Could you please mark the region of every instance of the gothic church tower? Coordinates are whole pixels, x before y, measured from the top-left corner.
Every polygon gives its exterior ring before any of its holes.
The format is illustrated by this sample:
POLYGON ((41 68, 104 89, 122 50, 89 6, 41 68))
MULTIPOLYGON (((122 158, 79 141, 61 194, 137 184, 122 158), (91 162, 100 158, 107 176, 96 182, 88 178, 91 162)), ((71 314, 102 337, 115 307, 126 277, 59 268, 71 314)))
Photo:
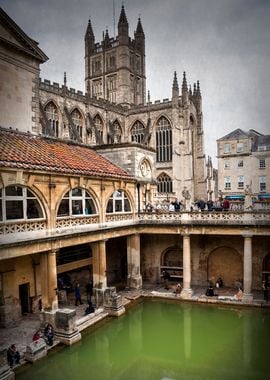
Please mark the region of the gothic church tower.
POLYGON ((140 18, 138 21, 136 30, 134 33, 134 39, 129 38, 129 26, 123 5, 122 7, 118 23, 118 35, 115 39, 110 37, 107 29, 101 43, 95 43, 95 38, 90 19, 89 20, 85 36, 85 76, 86 94, 91 97, 101 98, 117 104, 120 104, 128 107, 132 105, 145 104, 145 38, 143 29, 140 18))

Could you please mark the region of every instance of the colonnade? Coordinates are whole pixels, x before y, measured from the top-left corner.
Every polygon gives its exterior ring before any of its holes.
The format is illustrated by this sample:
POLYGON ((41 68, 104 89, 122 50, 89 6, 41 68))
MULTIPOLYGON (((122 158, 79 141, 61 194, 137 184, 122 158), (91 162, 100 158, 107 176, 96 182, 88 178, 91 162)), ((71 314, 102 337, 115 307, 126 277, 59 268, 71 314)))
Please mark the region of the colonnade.
MULTIPOLYGON (((46 310, 55 310, 58 308, 57 289, 57 277, 56 254, 56 250, 52 250, 41 254, 40 266, 41 280, 42 306, 46 310)), ((127 266, 128 270, 127 279, 127 285, 129 288, 138 289, 142 287, 142 280, 140 264, 140 234, 137 233, 127 236, 127 266)), ((94 286, 104 290, 107 286, 106 267, 106 240, 102 240, 91 244, 92 251, 93 279, 94 286)), ((244 290, 243 300, 246 302, 252 302, 253 298, 252 291, 252 235, 248 234, 243 234, 244 243, 243 248, 244 253, 243 258, 243 280, 244 290)), ((181 293, 181 298, 188 299, 192 297, 193 291, 191 285, 191 235, 187 233, 182 235, 183 243, 183 289, 181 293)))

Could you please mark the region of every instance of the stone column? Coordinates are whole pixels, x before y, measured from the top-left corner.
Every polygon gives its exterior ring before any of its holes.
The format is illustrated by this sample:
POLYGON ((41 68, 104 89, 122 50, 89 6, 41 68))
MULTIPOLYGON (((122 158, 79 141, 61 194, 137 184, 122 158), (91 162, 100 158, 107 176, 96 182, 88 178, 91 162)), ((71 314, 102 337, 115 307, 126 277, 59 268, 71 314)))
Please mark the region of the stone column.
POLYGON ((93 260, 93 284, 94 288, 104 289, 107 287, 106 266, 106 240, 105 240, 92 244, 93 260))
POLYGON ((252 235, 250 234, 245 234, 244 236, 243 234, 244 240, 244 268, 243 282, 244 288, 243 301, 248 303, 252 303, 253 299, 252 288, 252 235))
POLYGON ((133 288, 138 289, 142 287, 142 277, 140 271, 140 235, 138 234, 133 234, 135 235, 128 236, 127 239, 127 256, 128 272, 127 285, 129 288, 133 288))
POLYGON ((47 252, 43 253, 41 253, 40 258, 40 273, 41 289, 42 309, 45 310, 49 309, 49 304, 48 285, 48 269, 47 252))
POLYGON ((181 293, 181 298, 186 299, 190 299, 192 296, 193 292, 191 288, 191 261, 190 240, 190 236, 189 234, 185 234, 184 236, 183 234, 183 289, 181 293))
POLYGON ((56 252, 57 251, 53 250, 49 252, 48 253, 48 292, 49 306, 52 311, 57 310, 58 308, 57 284, 57 273, 56 256, 56 252))

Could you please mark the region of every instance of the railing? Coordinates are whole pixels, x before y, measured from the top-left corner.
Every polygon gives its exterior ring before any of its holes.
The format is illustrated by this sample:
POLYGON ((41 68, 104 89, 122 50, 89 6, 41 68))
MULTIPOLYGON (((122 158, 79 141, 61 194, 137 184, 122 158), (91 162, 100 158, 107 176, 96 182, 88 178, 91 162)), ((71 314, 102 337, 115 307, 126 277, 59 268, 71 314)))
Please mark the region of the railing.
POLYGON ((270 225, 270 211, 245 212, 233 211, 204 211, 200 212, 147 212, 138 214, 138 218, 140 223, 169 223, 178 222, 181 224, 220 224, 218 225, 227 224, 248 224, 246 225, 255 224, 270 225))
POLYGON ((56 221, 56 229, 66 228, 76 226, 87 225, 98 224, 99 222, 99 215, 94 215, 96 216, 78 217, 70 217, 58 218, 56 221))
POLYGON ((43 231, 47 229, 47 221, 45 220, 40 220, 38 221, 31 221, 13 222, 1 223, 0 226, 0 235, 9 234, 19 233, 33 231, 43 231))
POLYGON ((130 225, 143 224, 178 224, 182 225, 186 224, 195 225, 251 225, 270 226, 270 209, 255 211, 218 211, 168 212, 164 211, 156 212, 142 212, 134 215, 133 213, 123 213, 107 214, 104 223, 100 223, 100 215, 75 217, 63 217, 56 220, 55 228, 48 230, 47 220, 14 222, 0 223, 0 234, 2 242, 6 241, 10 241, 10 238, 4 238, 11 234, 16 235, 16 239, 20 240, 30 236, 31 238, 46 237, 57 235, 71 234, 79 232, 91 231, 99 230, 103 228, 113 228, 130 225))

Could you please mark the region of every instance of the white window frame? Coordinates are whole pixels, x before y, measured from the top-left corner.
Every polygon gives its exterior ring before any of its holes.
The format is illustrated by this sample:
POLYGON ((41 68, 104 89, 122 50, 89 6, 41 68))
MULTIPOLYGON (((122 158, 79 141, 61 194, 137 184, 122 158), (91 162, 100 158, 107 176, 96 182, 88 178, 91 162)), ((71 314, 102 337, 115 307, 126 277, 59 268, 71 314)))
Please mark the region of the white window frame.
POLYGON ((131 203, 127 195, 124 191, 120 190, 115 190, 111 195, 108 201, 106 209, 106 214, 121 213, 130 213, 132 212, 131 207, 131 203), (112 211, 108 211, 108 206, 110 202, 112 205, 112 211), (120 210, 117 210, 116 203, 117 205, 117 201, 121 205, 120 210), (127 204, 129 209, 127 210, 125 210, 125 205, 127 204))
POLYGON ((266 192, 266 176, 260 176, 259 179, 259 191, 262 192, 266 192))
POLYGON ((244 176, 238 176, 237 181, 238 190, 239 189, 244 189, 244 176))
POLYGON ((265 159, 259 159, 259 169, 265 169, 266 168, 266 164, 265 159))
POLYGON ((227 190, 231 190, 231 178, 230 176, 226 176, 225 178, 224 176, 224 189, 227 190))
POLYGON ((89 192, 85 189, 78 187, 76 188, 70 189, 62 198, 57 211, 57 218, 78 217, 93 216, 98 215, 97 210, 97 206, 93 198, 89 192), (59 209, 63 200, 68 200, 69 210, 68 214, 66 215, 58 215, 59 209), (72 206, 74 201, 77 201, 82 202, 82 213, 77 214, 73 213, 73 209, 72 206), (86 201, 88 200, 91 199, 95 208, 94 212, 90 213, 86 212, 86 201), (75 196, 72 193, 72 192, 77 189, 81 190, 82 194, 83 195, 75 196))
POLYGON ((231 144, 229 143, 224 143, 223 150, 224 150, 224 154, 229 154, 231 151, 231 144))

